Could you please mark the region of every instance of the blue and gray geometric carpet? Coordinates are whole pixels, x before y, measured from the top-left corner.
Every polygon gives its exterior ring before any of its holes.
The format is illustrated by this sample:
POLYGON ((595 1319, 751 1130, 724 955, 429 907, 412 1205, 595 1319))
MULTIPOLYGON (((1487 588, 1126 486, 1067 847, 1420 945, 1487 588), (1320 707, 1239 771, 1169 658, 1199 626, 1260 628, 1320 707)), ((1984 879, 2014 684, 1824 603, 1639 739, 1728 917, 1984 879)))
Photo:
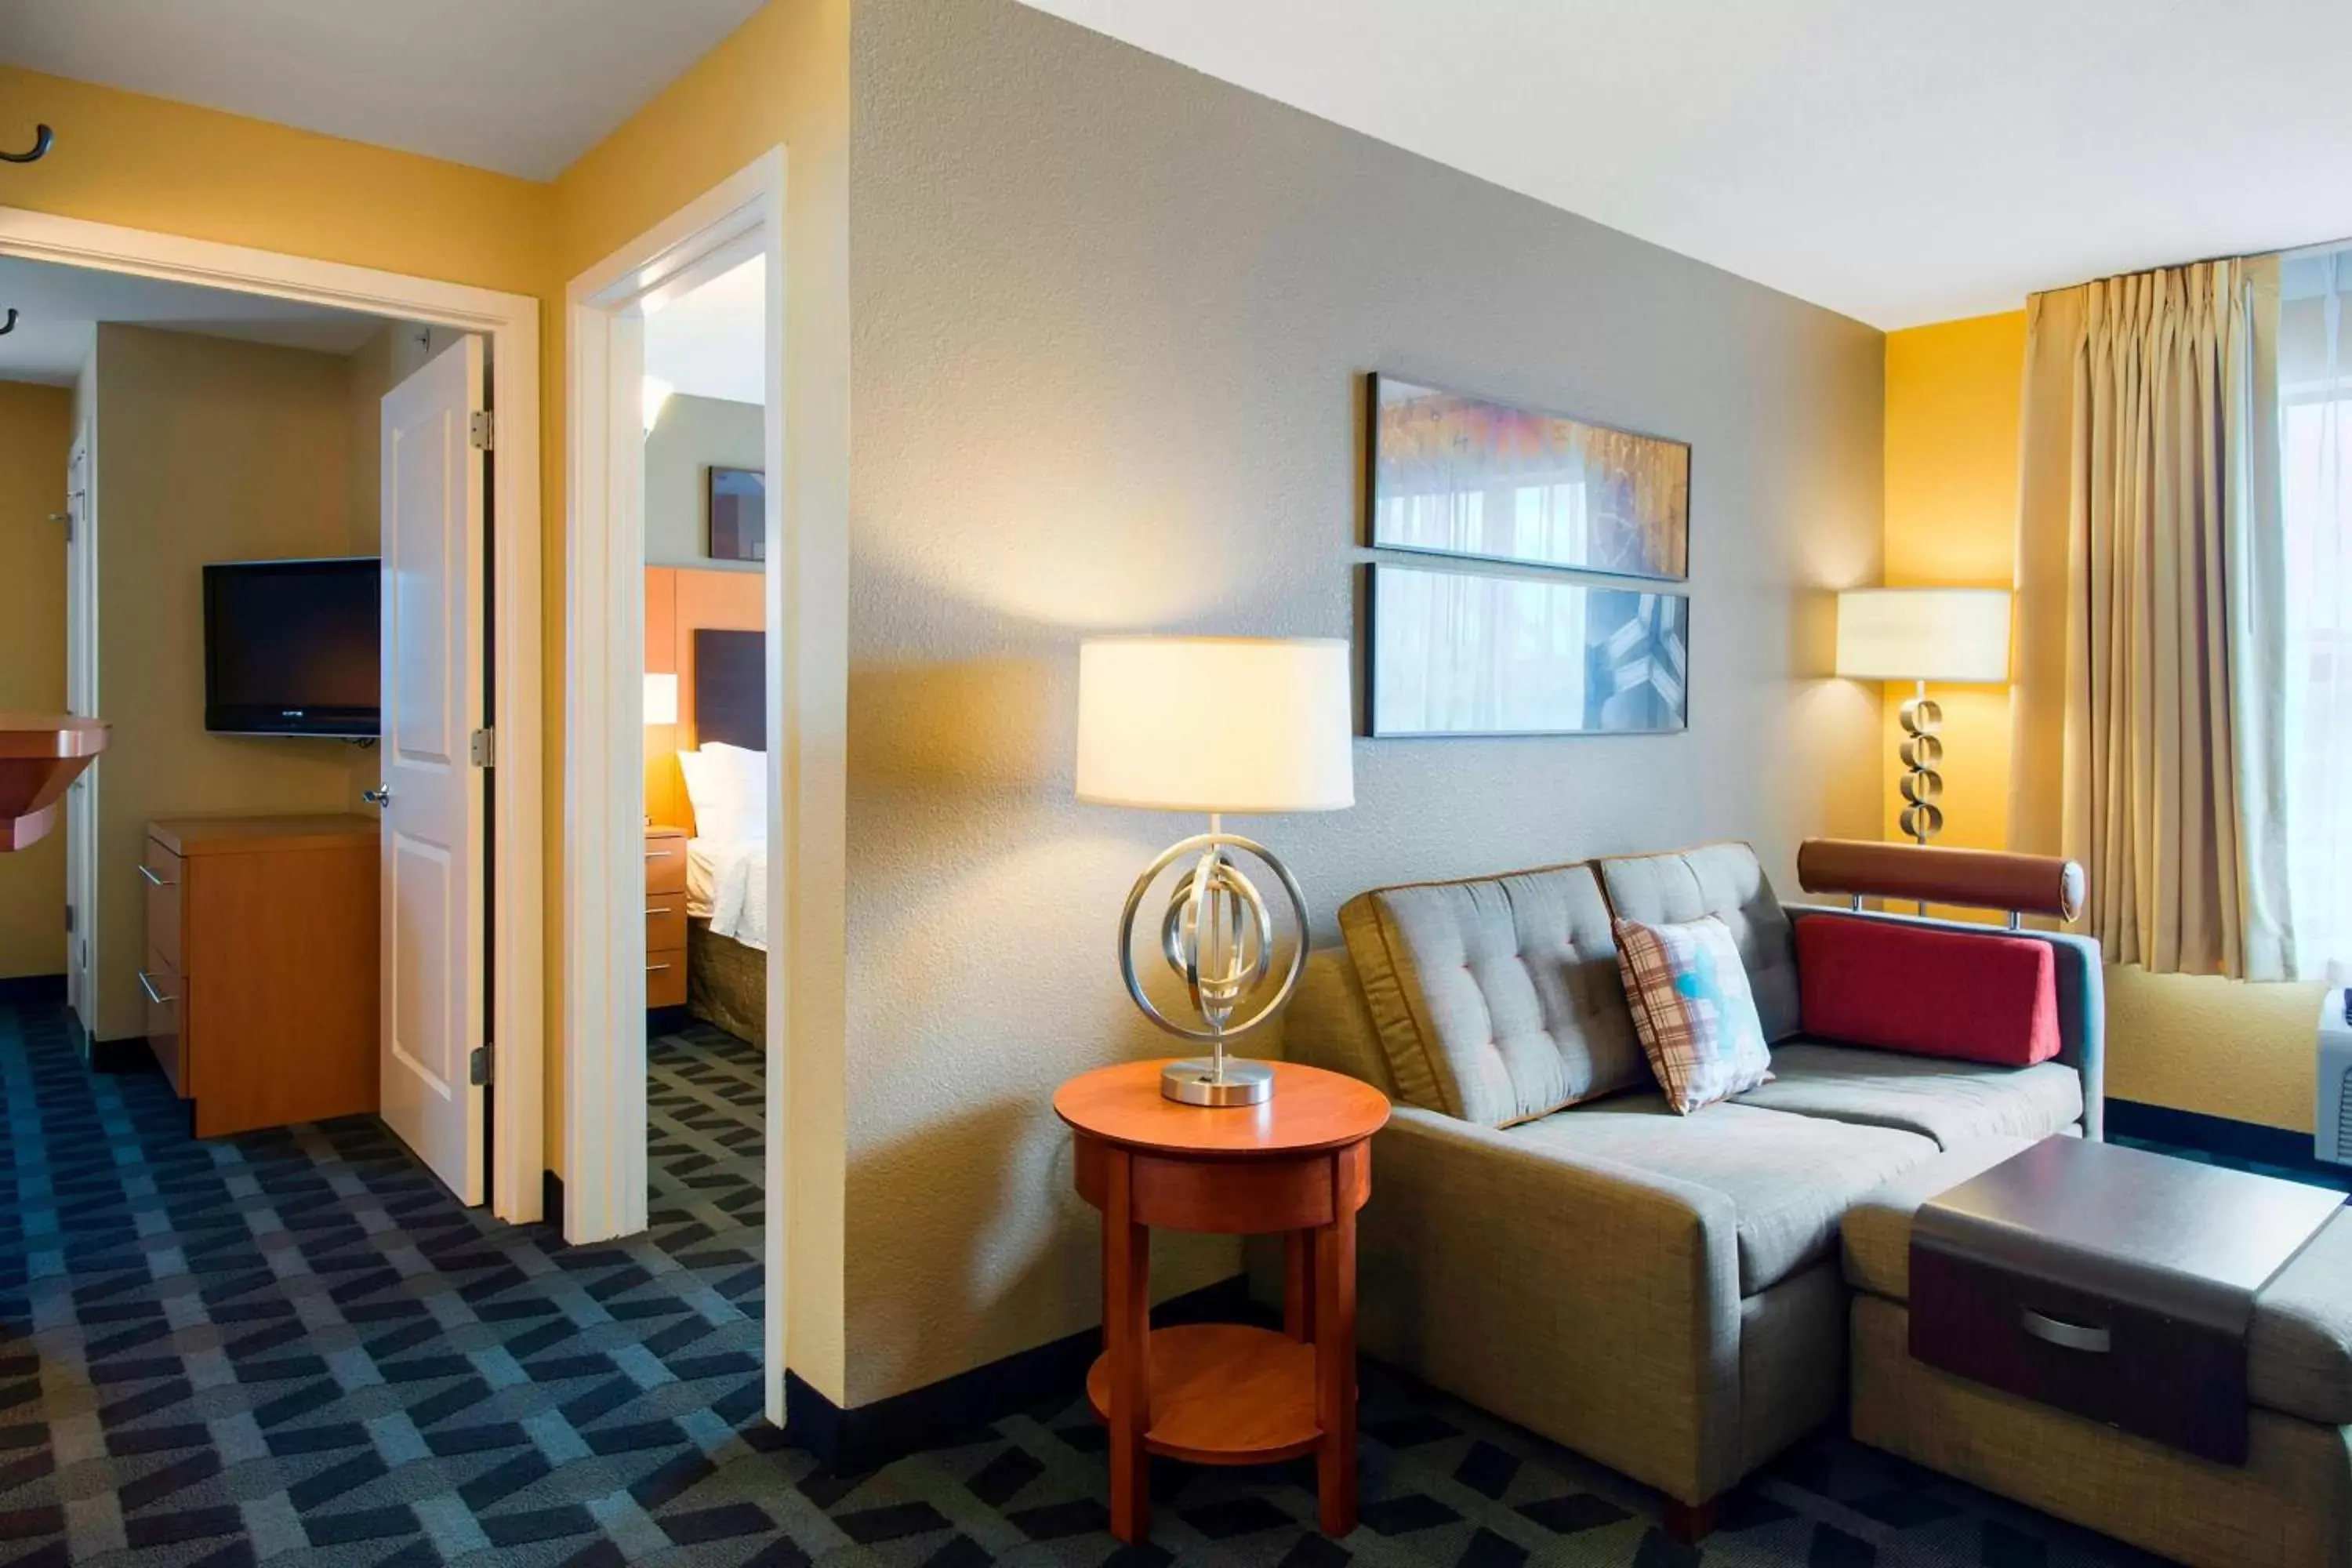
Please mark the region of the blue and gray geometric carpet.
POLYGON ((1108 1534, 1103 1434, 1080 1398, 1021 1413, 871 1473, 833 1475, 761 1419, 759 1053, 707 1028, 663 1039, 652 1053, 653 1230, 625 1243, 568 1248, 551 1227, 511 1227, 462 1208, 372 1119, 198 1142, 159 1075, 86 1072, 57 1008, 0 1008, 0 1564, 874 1563, 894 1568, 1186 1563, 1332 1568, 1339 1564, 1935 1565, 2031 1568, 2146 1563, 2139 1554, 1828 1436, 1806 1443, 1738 1493, 1702 1555, 1660 1533, 1653 1495, 1536 1437, 1370 1365, 1363 1371, 1362 1523, 1342 1542, 1315 1533, 1311 1467, 1157 1469, 1153 1544, 1124 1550, 1108 1534))

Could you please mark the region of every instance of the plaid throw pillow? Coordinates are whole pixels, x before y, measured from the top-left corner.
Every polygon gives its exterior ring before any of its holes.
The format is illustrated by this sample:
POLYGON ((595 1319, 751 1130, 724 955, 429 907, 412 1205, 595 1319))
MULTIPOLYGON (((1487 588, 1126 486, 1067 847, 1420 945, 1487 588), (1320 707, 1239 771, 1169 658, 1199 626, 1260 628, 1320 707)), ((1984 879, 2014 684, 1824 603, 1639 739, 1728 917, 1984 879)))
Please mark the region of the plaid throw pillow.
POLYGON ((1708 916, 1689 923, 1649 925, 1620 920, 1613 922, 1622 982, 1644 1051, 1671 1109, 1680 1115, 1758 1087, 1770 1078, 1769 1051, 1746 973, 1729 930, 1719 918, 1708 916))

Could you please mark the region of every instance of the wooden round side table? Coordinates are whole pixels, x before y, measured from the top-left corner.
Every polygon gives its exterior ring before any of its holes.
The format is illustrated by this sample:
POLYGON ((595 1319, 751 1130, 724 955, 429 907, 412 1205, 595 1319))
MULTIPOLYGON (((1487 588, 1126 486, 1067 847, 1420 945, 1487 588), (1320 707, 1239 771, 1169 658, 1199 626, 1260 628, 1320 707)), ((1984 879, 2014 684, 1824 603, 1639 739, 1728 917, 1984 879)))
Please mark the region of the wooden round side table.
POLYGON ((1370 1139, 1390 1118, 1386 1097, 1360 1081, 1313 1068, 1276 1062, 1272 1098, 1255 1107, 1201 1108, 1167 1100, 1159 1090, 1163 1061, 1150 1059, 1096 1070, 1068 1080, 1055 1093, 1055 1110, 1074 1131, 1076 1190, 1103 1215, 1104 1352, 1087 1375, 1088 1397, 1109 1427, 1112 1531, 1124 1542, 1141 1543, 1150 1533, 1149 1455, 1158 1454, 1200 1463, 1240 1466, 1316 1454, 1320 1529, 1335 1537, 1353 1531, 1357 1510, 1355 1215, 1370 1194, 1370 1139), (1150 1227, 1223 1234, 1286 1235, 1286 1328, 1281 1332, 1231 1323, 1150 1329, 1148 1262, 1150 1227))

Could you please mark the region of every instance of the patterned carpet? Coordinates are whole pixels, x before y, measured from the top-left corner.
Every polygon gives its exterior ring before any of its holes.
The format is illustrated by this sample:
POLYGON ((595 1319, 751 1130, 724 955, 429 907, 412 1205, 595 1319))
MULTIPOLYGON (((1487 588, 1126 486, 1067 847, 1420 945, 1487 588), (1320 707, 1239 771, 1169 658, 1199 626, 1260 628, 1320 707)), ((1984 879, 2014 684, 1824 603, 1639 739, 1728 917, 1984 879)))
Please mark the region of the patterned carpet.
POLYGON ((688 1270, 720 1274, 720 1290, 757 1317, 764 1217, 761 1163, 765 1076, 761 1048, 697 1021, 676 1034, 656 1037, 648 1043, 648 1226, 652 1242, 688 1270))
POLYGON ((972 1568, 979 1564, 1336 1568, 1336 1564, 1888 1565, 2057 1568, 2148 1563, 2147 1558, 1829 1436, 1807 1443, 1740 1491, 1703 1554, 1674 1545, 1656 1529, 1654 1496, 1538 1438, 1371 1366, 1364 1370, 1363 1521, 1344 1542, 1315 1534, 1311 1468, 1157 1469, 1154 1542, 1123 1550, 1106 1533, 1104 1436, 1081 1400, 1024 1412, 866 1475, 832 1475, 759 1418, 760 1062, 752 1048, 704 1028, 660 1040, 653 1051, 654 1232, 624 1244, 567 1248, 549 1227, 511 1228, 459 1207, 371 1120, 197 1143, 159 1076, 87 1074, 55 1009, 0 1009, 0 1563, 406 1564, 871 1563, 888 1568, 972 1568))

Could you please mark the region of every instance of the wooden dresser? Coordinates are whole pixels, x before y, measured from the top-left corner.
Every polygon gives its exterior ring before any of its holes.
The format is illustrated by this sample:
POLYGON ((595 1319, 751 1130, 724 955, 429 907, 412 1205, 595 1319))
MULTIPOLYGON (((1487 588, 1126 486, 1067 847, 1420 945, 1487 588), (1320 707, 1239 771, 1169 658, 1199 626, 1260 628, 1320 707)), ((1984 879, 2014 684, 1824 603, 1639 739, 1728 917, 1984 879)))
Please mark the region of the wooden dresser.
POLYGON ((150 1046, 177 1094, 194 1102, 194 1132, 204 1138, 379 1110, 379 822, 373 817, 341 815, 168 819, 150 822, 139 875, 145 893, 146 956, 138 978, 147 1003, 150 1046))
POLYGON ((684 1006, 688 998, 688 919, 687 915, 688 833, 682 828, 649 826, 645 829, 646 991, 647 1009, 684 1006))

